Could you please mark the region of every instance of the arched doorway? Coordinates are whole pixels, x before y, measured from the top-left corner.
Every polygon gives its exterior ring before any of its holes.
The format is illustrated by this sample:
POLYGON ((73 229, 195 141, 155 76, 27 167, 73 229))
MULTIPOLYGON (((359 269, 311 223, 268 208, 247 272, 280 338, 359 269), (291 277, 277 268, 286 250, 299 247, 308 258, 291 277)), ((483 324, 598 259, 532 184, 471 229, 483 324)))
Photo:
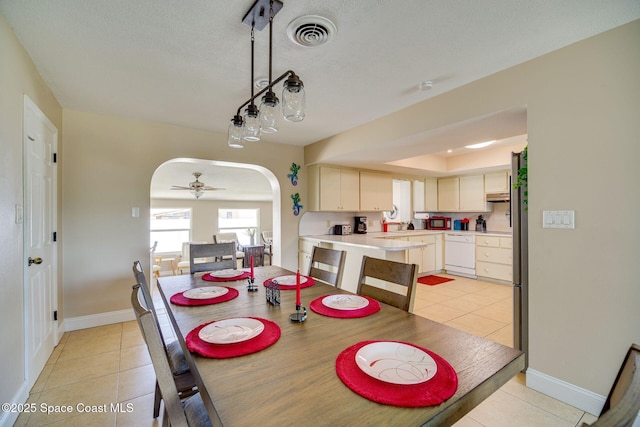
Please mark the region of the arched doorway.
POLYGON ((189 158, 176 158, 163 163, 155 170, 151 180, 150 191, 150 206, 152 214, 171 211, 175 218, 182 220, 166 226, 151 221, 151 243, 158 241, 156 253, 168 261, 161 263, 161 274, 179 273, 177 267, 181 253, 181 242, 186 241, 212 242, 213 234, 220 232, 219 214, 226 212, 256 212, 255 224, 236 230, 241 244, 251 238, 249 230, 255 230, 253 238, 256 243, 260 242, 260 232, 265 231, 273 231, 273 242, 271 264, 279 264, 281 256, 281 219, 280 186, 276 177, 270 170, 258 165, 189 158), (188 188, 195 179, 194 173, 199 173, 197 180, 208 188, 198 197, 188 188))

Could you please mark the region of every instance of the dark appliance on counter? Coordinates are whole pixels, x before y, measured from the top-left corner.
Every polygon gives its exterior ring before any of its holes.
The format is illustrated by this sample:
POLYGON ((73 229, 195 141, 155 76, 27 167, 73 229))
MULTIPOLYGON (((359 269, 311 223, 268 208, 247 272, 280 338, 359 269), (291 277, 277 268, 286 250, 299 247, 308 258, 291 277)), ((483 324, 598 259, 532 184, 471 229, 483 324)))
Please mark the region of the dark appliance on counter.
POLYGON ((486 233, 487 231, 486 220, 485 220, 483 215, 479 215, 476 221, 476 232, 481 232, 486 233))
POLYGON ((464 218, 460 220, 460 230, 463 231, 468 231, 469 229, 469 218, 464 218))
POLYGON ((426 219, 416 218, 415 218, 411 220, 411 224, 413 225, 414 230, 422 230, 426 229, 426 219))
POLYGON ((352 233, 352 229, 351 225, 347 225, 337 224, 338 225, 334 225, 334 234, 337 235, 351 235, 352 233))
POLYGON ((450 230, 452 225, 452 220, 450 217, 438 216, 431 216, 427 221, 427 229, 432 230, 450 230))
POLYGON ((367 232, 367 217, 365 216, 356 216, 355 219, 355 228, 354 232, 357 234, 366 234, 367 232))

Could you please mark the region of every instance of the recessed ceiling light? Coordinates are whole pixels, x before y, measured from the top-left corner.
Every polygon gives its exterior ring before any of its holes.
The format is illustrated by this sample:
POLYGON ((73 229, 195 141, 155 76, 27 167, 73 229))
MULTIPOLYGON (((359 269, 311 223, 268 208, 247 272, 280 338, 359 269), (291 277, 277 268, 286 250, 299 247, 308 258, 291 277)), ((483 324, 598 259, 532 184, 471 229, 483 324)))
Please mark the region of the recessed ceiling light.
POLYGON ((474 149, 483 148, 488 146, 496 142, 496 140, 490 140, 492 141, 488 141, 470 145, 466 145, 465 148, 474 149))
POLYGON ((452 149, 448 149, 447 152, 447 153, 451 153, 454 151, 452 149))

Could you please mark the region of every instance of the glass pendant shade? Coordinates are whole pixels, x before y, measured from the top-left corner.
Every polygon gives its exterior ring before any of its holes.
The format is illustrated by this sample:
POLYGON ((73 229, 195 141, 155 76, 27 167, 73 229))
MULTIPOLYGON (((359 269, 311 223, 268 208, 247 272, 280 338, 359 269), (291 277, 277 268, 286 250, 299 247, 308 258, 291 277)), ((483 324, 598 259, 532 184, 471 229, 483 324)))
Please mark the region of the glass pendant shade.
POLYGON ((284 82, 284 86, 282 94, 282 113, 285 119, 286 120, 292 122, 298 122, 303 120, 305 116, 305 101, 306 103, 304 87, 302 82, 294 73, 284 82))
POLYGON ((237 115, 231 121, 228 131, 228 146, 234 148, 243 148, 244 144, 242 136, 243 136, 243 128, 242 126, 243 122, 241 116, 237 115))
POLYGON ((245 111, 243 118, 244 123, 243 132, 243 139, 246 141, 260 141, 260 129, 259 112, 257 108, 254 104, 250 104, 245 111))
POLYGON ((279 101, 274 92, 268 91, 262 99, 262 102, 259 109, 259 118, 261 131, 267 133, 273 133, 278 131, 277 120, 277 106, 279 101))
POLYGON ((203 189, 197 188, 195 189, 190 190, 191 194, 195 196, 196 198, 197 199, 201 197, 204 193, 203 189))

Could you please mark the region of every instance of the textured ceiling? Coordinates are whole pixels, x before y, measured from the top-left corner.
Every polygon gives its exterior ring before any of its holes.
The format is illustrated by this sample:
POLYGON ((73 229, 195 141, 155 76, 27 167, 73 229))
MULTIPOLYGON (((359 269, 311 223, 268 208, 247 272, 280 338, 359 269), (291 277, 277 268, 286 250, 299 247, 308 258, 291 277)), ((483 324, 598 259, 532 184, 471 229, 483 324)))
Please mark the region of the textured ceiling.
MULTIPOLYGON (((446 0, 283 0, 284 6, 274 20, 274 77, 291 68, 303 79, 307 96, 307 115, 303 123, 282 123, 280 131, 263 138, 274 143, 307 145, 528 60, 639 18, 640 0, 446 0), (335 36, 324 46, 304 49, 287 39, 286 28, 293 19, 309 14, 324 16, 337 25, 335 36), (419 92, 417 85, 424 80, 433 81, 433 89, 419 92)), ((150 0, 0 0, 0 12, 4 15, 63 108, 159 122, 225 133, 235 110, 250 96, 250 29, 240 22, 254 0, 190 0, 186 1, 150 0)), ((267 77, 268 31, 256 33, 256 77, 267 77)), ((371 159, 371 165, 383 158, 385 147, 381 147, 378 159, 371 159)), ((432 146, 433 153, 443 148, 432 146)))

